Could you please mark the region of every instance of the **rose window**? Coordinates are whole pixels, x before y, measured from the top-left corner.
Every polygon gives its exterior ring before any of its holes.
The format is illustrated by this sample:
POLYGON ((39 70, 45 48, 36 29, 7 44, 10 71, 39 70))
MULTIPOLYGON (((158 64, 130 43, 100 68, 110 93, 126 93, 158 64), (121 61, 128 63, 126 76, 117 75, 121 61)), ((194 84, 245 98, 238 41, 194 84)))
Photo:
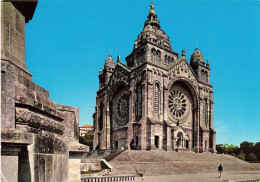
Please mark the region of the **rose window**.
POLYGON ((168 101, 168 105, 170 113, 176 118, 178 119, 183 117, 186 112, 187 108, 187 100, 185 96, 181 91, 177 90, 174 90, 170 92, 168 101))
POLYGON ((117 114, 117 123, 120 125, 124 125, 128 122, 129 112, 128 94, 126 93, 122 93, 124 94, 121 94, 117 102, 116 108, 117 114))

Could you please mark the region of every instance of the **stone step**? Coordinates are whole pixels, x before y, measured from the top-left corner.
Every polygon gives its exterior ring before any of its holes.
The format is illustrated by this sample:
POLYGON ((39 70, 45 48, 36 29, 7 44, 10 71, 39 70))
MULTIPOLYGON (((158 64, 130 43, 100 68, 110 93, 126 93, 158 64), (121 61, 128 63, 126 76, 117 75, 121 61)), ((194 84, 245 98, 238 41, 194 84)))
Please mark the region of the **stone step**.
POLYGON ((161 175, 184 174, 192 174, 205 173, 216 172, 219 164, 223 164, 224 171, 255 171, 260 170, 260 164, 252 164, 241 160, 232 156, 228 155, 205 153, 183 152, 150 151, 132 151, 128 150, 121 153, 108 162, 113 166, 115 175, 124 174, 124 175, 129 174, 133 175, 136 174, 136 170, 147 175, 161 175))

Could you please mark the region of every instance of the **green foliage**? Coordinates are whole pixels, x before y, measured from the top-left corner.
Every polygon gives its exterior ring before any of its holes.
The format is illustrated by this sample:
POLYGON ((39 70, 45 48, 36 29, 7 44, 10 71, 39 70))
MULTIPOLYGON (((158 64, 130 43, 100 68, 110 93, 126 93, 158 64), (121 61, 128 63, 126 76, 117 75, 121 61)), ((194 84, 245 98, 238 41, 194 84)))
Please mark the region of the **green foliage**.
POLYGON ((216 147, 218 153, 223 154, 221 153, 229 154, 243 160, 248 161, 260 161, 260 142, 253 143, 251 142, 245 141, 240 144, 240 147, 234 145, 224 144, 217 144, 216 147))
POLYGON ((246 156, 246 161, 257 161, 257 157, 254 153, 250 153, 250 154, 246 156))
POLYGON ((240 146, 242 153, 247 154, 245 155, 249 155, 249 153, 253 152, 254 143, 246 141, 245 141, 241 143, 240 146))
POLYGON ((215 146, 217 147, 216 148, 218 152, 219 153, 223 154, 221 153, 229 154, 231 155, 232 153, 236 155, 238 155, 240 152, 239 147, 232 144, 230 145, 226 144, 222 145, 224 144, 219 144, 215 146))
POLYGON ((255 153, 259 162, 260 160, 260 142, 256 142, 258 143, 255 143, 254 147, 253 151, 254 149, 254 155, 255 153))
POLYGON ((234 153, 231 153, 232 156, 236 157, 238 156, 234 153))
POLYGON ((93 131, 89 131, 85 136, 80 136, 79 139, 79 143, 87 145, 91 148, 89 149, 92 149, 93 139, 93 131))
POLYGON ((245 154, 242 153, 237 156, 239 159, 245 160, 245 154))
POLYGON ((217 153, 221 154, 225 153, 224 149, 223 148, 223 144, 217 144, 216 147, 217 153))

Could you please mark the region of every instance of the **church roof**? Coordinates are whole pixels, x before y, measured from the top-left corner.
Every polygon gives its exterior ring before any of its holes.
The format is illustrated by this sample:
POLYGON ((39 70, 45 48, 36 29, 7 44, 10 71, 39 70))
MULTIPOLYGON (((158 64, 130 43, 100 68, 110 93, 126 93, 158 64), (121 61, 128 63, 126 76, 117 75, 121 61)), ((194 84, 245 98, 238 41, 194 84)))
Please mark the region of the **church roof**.
POLYGON ((91 125, 85 125, 83 126, 79 127, 81 128, 93 128, 93 126, 91 125))
POLYGON ((107 59, 105 61, 105 68, 115 68, 115 62, 111 55, 109 55, 107 59))
POLYGON ((199 49, 197 48, 196 48, 191 57, 192 60, 197 61, 199 58, 200 61, 204 61, 204 59, 203 55, 199 49))
POLYGON ((171 49, 171 45, 169 39, 169 38, 166 34, 161 28, 159 20, 157 19, 157 15, 154 9, 155 7, 153 3, 152 2, 150 6, 151 8, 148 15, 144 25, 143 31, 138 35, 137 42, 147 39, 153 42, 160 42, 160 44, 162 44, 166 47, 170 49, 171 49))

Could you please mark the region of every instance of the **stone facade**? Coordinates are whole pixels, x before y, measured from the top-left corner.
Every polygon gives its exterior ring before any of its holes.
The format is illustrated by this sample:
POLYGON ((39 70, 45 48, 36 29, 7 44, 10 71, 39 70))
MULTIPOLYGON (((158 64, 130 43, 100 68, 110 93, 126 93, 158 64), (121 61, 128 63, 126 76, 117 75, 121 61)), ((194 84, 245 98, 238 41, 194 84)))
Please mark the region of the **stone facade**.
POLYGON ((88 151, 89 147, 78 144, 79 131, 78 130, 78 108, 68 106, 58 105, 49 99, 49 92, 36 84, 32 80, 32 76, 27 70, 25 59, 25 25, 32 17, 38 1, 31 1, 29 2, 1 2, 1 93, 1 167, 2 171, 1 176, 1 181, 5 182, 24 181, 40 182, 49 181, 80 181, 80 158, 78 156, 80 152, 88 151), (78 173, 70 176, 69 169, 71 168, 70 163, 75 164, 75 158, 77 162, 78 168, 73 167, 74 169, 73 173, 78 173), (73 158, 73 162, 68 161, 73 158), (76 158, 73 154, 77 153, 76 158))
POLYGON ((205 63, 204 58, 200 50, 196 48, 190 59, 190 63, 187 62, 185 50, 183 50, 181 57, 177 52, 173 51, 169 38, 161 28, 154 9, 154 5, 151 3, 151 8, 142 32, 138 36, 131 54, 126 57, 126 65, 120 61, 120 56, 117 57, 117 65, 110 54, 105 62, 104 69, 100 69, 99 76, 99 89, 97 93, 96 106, 96 110, 93 116, 94 122, 94 137, 93 150, 106 149, 115 149, 122 148, 126 149, 149 150, 159 149, 170 150, 191 150, 197 152, 216 152, 215 144, 216 134, 213 128, 213 91, 210 82, 210 71, 209 60, 205 63))

